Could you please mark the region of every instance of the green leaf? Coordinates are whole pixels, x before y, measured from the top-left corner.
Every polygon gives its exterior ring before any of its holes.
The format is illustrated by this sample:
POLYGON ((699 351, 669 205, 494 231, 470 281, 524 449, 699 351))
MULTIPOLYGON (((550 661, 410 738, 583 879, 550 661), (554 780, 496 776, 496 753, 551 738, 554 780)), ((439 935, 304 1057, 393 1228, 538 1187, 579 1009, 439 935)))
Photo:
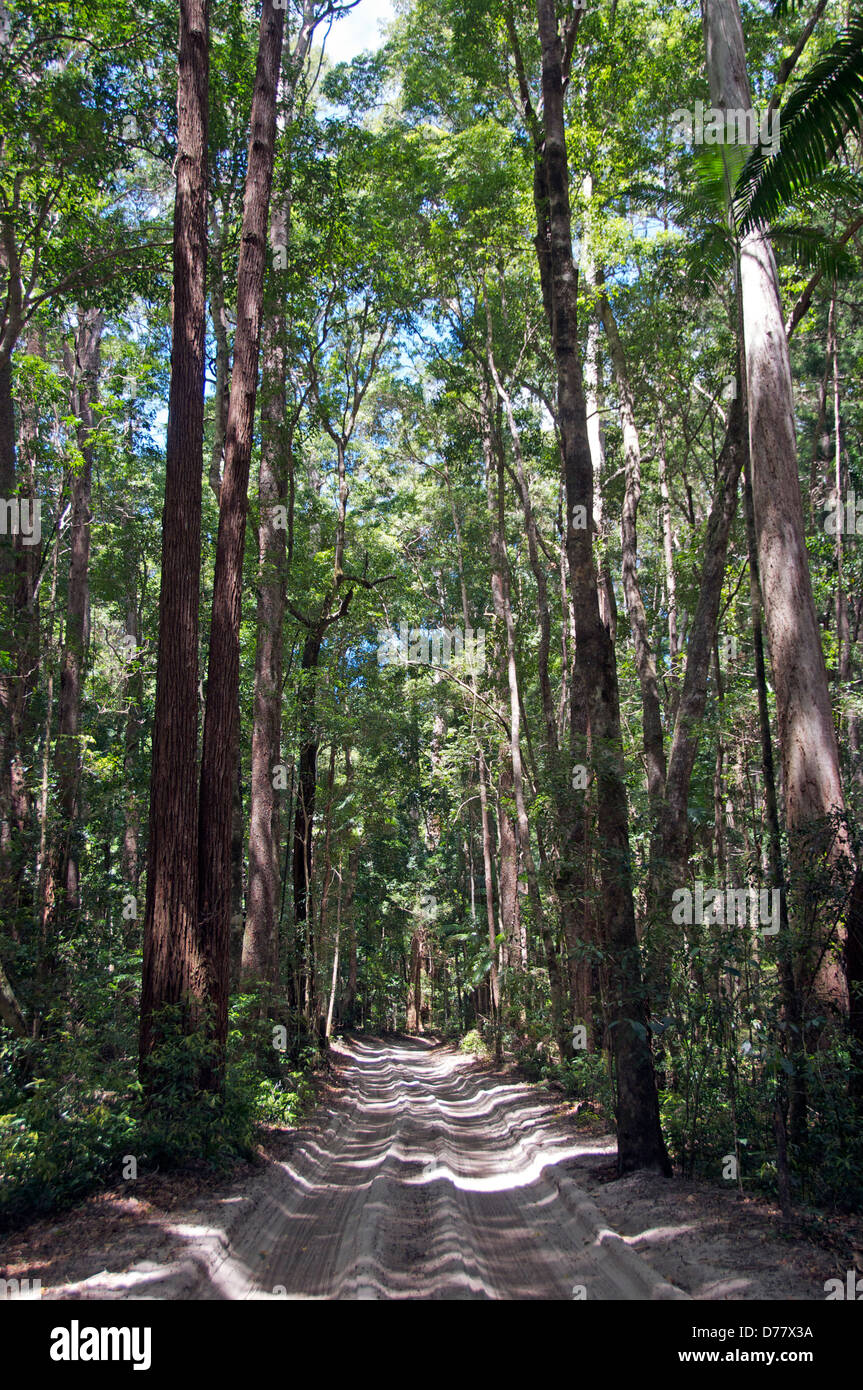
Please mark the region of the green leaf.
POLYGON ((773 220, 782 208, 790 205, 820 177, 863 114, 863 16, 856 15, 836 42, 822 56, 798 84, 780 112, 780 149, 773 155, 759 145, 751 152, 735 188, 735 213, 740 234, 773 220))

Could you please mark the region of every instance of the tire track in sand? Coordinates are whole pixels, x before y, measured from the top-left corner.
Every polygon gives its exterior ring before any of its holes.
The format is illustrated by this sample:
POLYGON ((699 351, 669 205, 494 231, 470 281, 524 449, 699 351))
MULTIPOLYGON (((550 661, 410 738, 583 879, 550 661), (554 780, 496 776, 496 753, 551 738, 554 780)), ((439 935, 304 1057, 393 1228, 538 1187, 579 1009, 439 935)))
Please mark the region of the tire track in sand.
POLYGON ((346 1095, 335 1105, 325 1132, 304 1138, 289 1162, 277 1164, 253 1199, 251 1212, 239 1216, 191 1297, 268 1298, 447 1298, 572 1299, 574 1286, 581 1285, 588 1301, 688 1297, 658 1276, 643 1257, 609 1229, 600 1211, 570 1177, 564 1164, 584 1149, 552 1119, 552 1101, 531 1087, 475 1072, 468 1059, 422 1040, 355 1038, 342 1051, 346 1095))

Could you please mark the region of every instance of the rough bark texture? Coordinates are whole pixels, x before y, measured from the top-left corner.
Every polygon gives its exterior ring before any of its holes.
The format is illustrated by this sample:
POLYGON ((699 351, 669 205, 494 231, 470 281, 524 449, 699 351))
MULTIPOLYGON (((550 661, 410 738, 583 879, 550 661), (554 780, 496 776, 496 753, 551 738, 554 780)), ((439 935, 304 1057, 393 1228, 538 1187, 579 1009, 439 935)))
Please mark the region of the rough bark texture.
POLYGON ((140 1048, 143 1066, 154 1042, 154 1015, 162 1005, 177 1005, 203 992, 197 943, 197 764, 198 630, 204 403, 204 347, 207 214, 207 138, 209 58, 209 0, 180 0, 177 181, 173 241, 173 337, 168 419, 156 692, 150 796, 147 895, 145 916, 140 1048))
POLYGON ((208 481, 218 503, 220 494, 222 465, 226 432, 231 362, 225 294, 223 258, 223 232, 217 220, 214 208, 209 206, 209 222, 212 234, 211 253, 211 268, 209 281, 210 307, 215 343, 215 374, 213 434, 208 481))
POLYGON ((578 666, 587 701, 593 766, 596 780, 603 895, 603 937, 612 965, 612 1044, 617 1066, 618 1167, 621 1173, 644 1167, 671 1172, 660 1124, 635 923, 615 655, 611 636, 601 620, 592 545, 593 479, 576 323, 577 279, 572 252, 563 98, 562 50, 553 0, 536 0, 542 59, 543 128, 542 162, 546 197, 537 201, 539 242, 544 228, 546 246, 539 249, 541 273, 544 261, 550 284, 550 327, 557 371, 557 399, 567 503, 567 544, 578 644, 578 666), (587 527, 573 525, 576 507, 586 508, 587 527))
MULTIPOLYGON (((11 363, 0 365, 0 495, 6 501, 17 498, 19 508, 29 507, 30 538, 22 518, 20 533, 15 537, 5 528, 0 540, 0 649, 10 655, 0 674, 0 885, 7 905, 17 900, 30 852, 27 833, 32 821, 32 800, 26 773, 36 732, 28 722, 31 700, 39 682, 41 634, 38 591, 38 579, 42 552, 35 524, 38 411, 36 403, 21 392, 19 400, 18 458, 16 463, 11 363)), ((42 335, 31 323, 27 335, 27 353, 42 356, 42 335)), ((17 935, 18 921, 10 914, 10 931, 17 935)))
MULTIPOLYGON (((72 403, 77 419, 77 440, 83 466, 72 478, 69 543, 70 551, 65 634, 61 664, 57 738, 55 746, 58 815, 49 856, 44 902, 43 937, 50 938, 66 915, 79 907, 79 847, 77 829, 80 807, 81 751, 79 734, 83 676, 88 642, 89 608, 90 511, 93 453, 91 436, 94 429, 103 316, 95 311, 80 312, 73 353, 68 354, 67 363, 73 382, 72 403)), ((54 944, 49 941, 49 954, 54 944)))
POLYGON ((230 953, 232 784, 236 769, 238 725, 239 654, 243 557, 256 397, 269 212, 276 137, 276 102, 284 29, 284 11, 273 9, 272 0, 264 0, 261 16, 238 272, 237 317, 219 516, 200 785, 198 861, 198 919, 208 1001, 211 1005, 213 1038, 221 1058, 227 1034, 230 953))

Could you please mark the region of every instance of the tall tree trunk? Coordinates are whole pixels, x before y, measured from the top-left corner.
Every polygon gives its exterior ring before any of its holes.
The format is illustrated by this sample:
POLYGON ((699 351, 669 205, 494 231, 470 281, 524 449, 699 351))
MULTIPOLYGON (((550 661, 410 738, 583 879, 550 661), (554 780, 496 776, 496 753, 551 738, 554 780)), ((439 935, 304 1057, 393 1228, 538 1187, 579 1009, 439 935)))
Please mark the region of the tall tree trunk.
POLYGON ((136 769, 143 718, 143 674, 140 649, 141 643, 141 631, 136 592, 132 589, 127 602, 126 635, 134 641, 134 653, 130 658, 131 664, 125 680, 125 697, 127 706, 124 735, 124 772, 125 790, 124 825, 121 861, 124 880, 130 893, 137 895, 140 871, 139 860, 140 809, 136 783, 136 769))
POLYGON ((762 610, 755 524, 749 463, 747 458, 744 479, 744 499, 750 578, 750 599, 761 749, 761 764, 764 781, 764 813, 767 824, 770 886, 780 891, 780 927, 778 944, 779 974, 785 1020, 789 1027, 785 1040, 793 1071, 790 1081, 790 1127, 792 1142, 800 1146, 805 1138, 807 1102, 802 1008, 795 973, 788 911, 769 709, 762 621, 762 610))
POLYGON ((621 1173, 644 1167, 671 1172, 661 1131, 635 922, 615 654, 610 635, 601 620, 592 546, 593 518, 593 479, 577 335, 577 278, 572 252, 563 95, 562 51, 554 0, 536 0, 542 60, 543 136, 540 189, 545 194, 537 200, 539 261, 548 281, 546 303, 557 371, 557 403, 567 500, 567 543, 578 644, 578 668, 587 701, 593 766, 596 779, 603 895, 603 937, 612 960, 612 1044, 617 1066, 618 1167, 621 1173))
MULTIPOLYGON (((327 802, 324 823, 324 849, 321 879, 322 885, 317 938, 322 950, 326 932, 326 925, 333 871, 332 866, 332 824, 337 746, 333 739, 330 749, 330 756, 327 780, 327 802)), ((319 1040, 322 1044, 329 1035, 324 1025, 324 1017, 322 1011, 322 1001, 319 1000, 316 1022, 319 1040)))
POLYGON ((678 618, 670 501, 668 484, 666 450, 663 420, 660 413, 657 444, 660 488, 662 529, 669 647, 669 676, 671 717, 676 718, 678 695, 678 665, 679 659, 678 618))
MULTIPOLYGON (((622 548, 622 580, 632 632, 643 710, 643 743, 647 772, 648 798, 654 842, 665 788, 666 765, 660 700, 655 661, 650 641, 646 613, 638 579, 637 517, 641 494, 641 447, 635 416, 634 399, 625 352, 610 303, 603 289, 599 295, 598 306, 608 345, 618 390, 618 408, 622 432, 626 480, 621 522, 622 548)), ((601 269, 597 275, 600 285, 605 283, 601 269)))
MULTIPOLYGON (((820 926, 818 897, 805 889, 807 871, 823 856, 836 881, 851 883, 855 867, 844 819, 845 803, 825 665, 810 579, 798 470, 791 372, 776 266, 765 226, 746 234, 740 247, 740 283, 747 378, 750 453, 759 567, 775 692, 791 870, 803 928, 811 940, 808 964, 820 1005, 847 1012, 848 996, 836 949, 842 944, 820 926)), ((752 108, 738 0, 702 0, 702 16, 711 99, 718 110, 752 108)))
POLYGON ((59 706, 55 758, 59 810, 50 853, 45 899, 47 909, 44 930, 53 957, 53 937, 65 917, 80 906, 79 883, 79 839, 77 825, 80 808, 80 785, 82 765, 80 734, 81 698, 88 640, 91 515, 90 507, 93 457, 92 434, 96 424, 94 406, 97 399, 103 317, 98 311, 80 311, 73 354, 67 356, 73 383, 73 406, 78 420, 77 433, 82 466, 72 480, 69 575, 68 579, 65 636, 61 665, 59 706))
MULTIPOLYGON (((343 911, 348 924, 349 938, 348 978, 344 1003, 343 1018, 347 1028, 355 1025, 357 1006, 357 981, 358 961, 356 924, 354 912, 354 899, 359 863, 359 846, 353 834, 348 857, 348 877, 343 911)), ((350 746, 346 744, 344 749, 346 786, 350 797, 353 782, 353 769, 350 746)))
POLYGON ((275 150, 277 93, 284 29, 284 11, 273 9, 273 0, 263 0, 252 111, 238 275, 237 318, 219 514, 200 784, 198 860, 198 920, 217 1062, 208 1084, 220 1087, 228 1021, 230 916, 231 796, 237 758, 240 626, 243 558, 256 397, 269 212, 275 150))
POLYGON ((266 981, 275 986, 278 976, 279 816, 276 768, 280 761, 284 599, 286 560, 286 530, 276 524, 280 517, 275 508, 283 503, 284 471, 282 460, 286 419, 284 321, 281 311, 269 313, 264 323, 262 351, 261 454, 259 482, 259 564, 249 832, 249 886, 241 976, 248 981, 266 981))
MULTIPOLYGON (((843 568, 843 525, 838 524, 836 528, 835 547, 836 589, 835 603, 836 655, 836 684, 840 705, 844 697, 843 693, 851 679, 852 649, 848 608, 848 597, 845 592, 843 568)), ((839 359, 836 298, 836 286, 834 282, 833 296, 834 318, 830 349, 832 358, 834 433, 834 485, 836 497, 837 518, 843 515, 843 493, 842 480, 843 470, 839 359)), ((860 751, 860 719, 852 710, 845 715, 849 752, 854 756, 860 751)), ((858 778, 861 772, 857 758, 852 758, 858 778)))
POLYGON ((220 496, 222 465, 226 433, 231 362, 225 292, 223 253, 223 229, 219 226, 214 208, 211 202, 208 209, 211 232, 211 270, 209 279, 210 309, 216 351, 215 356, 214 420, 208 480, 217 502, 220 496))
POLYGON ((204 371, 209 55, 209 0, 180 0, 179 36, 177 185, 174 215, 172 356, 168 414, 156 692, 150 794, 147 890, 145 914, 140 1046, 142 1075, 155 1040, 155 1016, 164 1005, 185 1005, 204 996, 197 930, 197 742, 199 586, 204 407, 204 371))
MULTIPOLYGON (((12 697, 8 728, 11 743, 8 770, 11 782, 11 823, 17 831, 17 851, 12 857, 12 887, 16 899, 29 854, 26 834, 31 817, 31 797, 26 775, 27 754, 33 742, 30 729, 26 727, 29 702, 37 686, 40 664, 40 629, 38 587, 41 553, 35 519, 38 440, 38 407, 35 401, 25 397, 19 401, 18 483, 16 488, 20 506, 29 505, 33 537, 26 540, 22 534, 15 538, 14 563, 15 576, 12 609, 15 641, 7 649, 13 658, 12 697)), ((4 878, 3 864, 11 847, 8 821, 0 820, 0 884, 4 878)), ((43 334, 31 323, 27 333, 27 353, 43 357, 43 334)), ((6 796, 0 790, 0 805, 6 796)), ((8 773, 5 766, 0 778, 8 773)))
MULTIPOLYGON (((477 739, 477 776, 480 800, 481 837, 489 951, 492 963, 490 972, 495 1029, 495 1054, 499 1061, 502 1043, 501 1015, 500 964, 508 965, 506 949, 501 950, 497 940, 498 933, 495 920, 494 883, 489 798, 489 775, 482 742, 477 739)), ((460 520, 453 496, 448 468, 445 463, 444 469, 452 519, 457 541, 462 615, 465 632, 473 627, 465 580, 462 532, 460 520)), ((471 857, 470 874, 472 921, 475 921, 474 884, 473 866, 471 857)), ((477 691, 477 675, 472 664, 470 678, 473 691, 477 691)), ((472 829, 468 830, 468 844, 472 842, 472 829)))
POLYGON ((47 996, 46 989, 49 965, 47 945, 47 926, 49 911, 48 887, 49 869, 48 811, 51 761, 51 746, 56 658, 55 647, 55 628, 61 531, 61 516, 58 510, 58 522, 52 547, 51 582, 45 648, 47 671, 44 724, 42 742, 42 760, 39 805, 39 844, 36 862, 34 901, 39 922, 37 977, 37 1002, 33 1025, 33 1036, 38 1037, 41 1027, 41 1011, 47 996))
MULTIPOLYGON (((12 668, 4 663, 0 668, 0 882, 6 887, 11 875, 12 841, 12 774, 15 746, 13 727, 16 690, 12 668)), ((12 388, 12 371, 11 360, 0 361, 0 496, 7 502, 16 496, 15 418, 12 388)), ((16 630, 16 539, 5 526, 4 533, 0 538, 0 649, 10 653, 15 651, 20 635, 16 630)))
MULTIPOLYGON (((662 889, 665 898, 653 906, 661 913, 668 900, 666 890, 685 881, 689 857, 688 799, 691 776, 698 748, 701 722, 706 702, 710 662, 715 640, 730 529, 736 512, 739 481, 747 451, 746 424, 739 392, 731 406, 725 438, 717 465, 717 483, 706 532, 698 599, 687 646, 685 672, 679 699, 668 760, 662 830, 662 853, 667 881, 662 889)), ((662 1008, 662 999, 656 999, 653 1006, 662 1008)))
POLYGON ((238 747, 235 773, 232 789, 230 868, 230 902, 229 985, 231 991, 239 987, 244 936, 245 856, 245 837, 242 754, 238 747))
POLYGON ((499 1017, 501 1000, 500 995, 498 964, 501 954, 498 948, 494 898, 494 883, 488 798, 488 775, 484 755, 480 748, 478 755, 478 777, 480 801, 481 835, 486 912, 489 950, 492 961, 492 1000, 495 1012, 496 1030, 496 1039, 500 1036, 499 1017))
MULTIPOLYGON (((506 546, 505 519, 505 472, 502 440, 493 438, 491 414, 488 404, 489 389, 484 382, 484 415, 483 446, 490 478, 496 475, 496 487, 491 514, 492 591, 496 617, 502 626, 501 663, 509 700, 509 743, 516 830, 519 851, 527 882, 527 894, 534 925, 542 940, 548 969, 552 1014, 552 1032, 564 1057, 568 1042, 566 996, 557 949, 541 898, 531 841, 531 830, 526 806, 521 738, 522 715, 515 647, 515 624, 512 610, 509 563, 506 546)), ((545 702, 546 718, 549 704, 545 702)))
POLYGON ((313 922, 309 910, 309 899, 312 871, 312 835, 315 811, 319 738, 317 726, 316 705, 317 668, 322 640, 322 632, 320 626, 307 631, 302 654, 298 703, 299 769, 293 840, 294 956, 297 981, 297 997, 291 1001, 295 1007, 303 1011, 309 1023, 315 977, 315 946, 313 922))
POLYGON ((338 979, 342 910, 343 884, 340 860, 337 890, 337 901, 332 973, 325 1028, 325 1036, 328 1040, 332 1034, 333 1019, 338 979))
POLYGON ((422 1024, 422 943, 419 930, 414 930, 411 935, 408 974, 408 993, 406 1013, 406 1032, 419 1034, 423 1032, 422 1024))

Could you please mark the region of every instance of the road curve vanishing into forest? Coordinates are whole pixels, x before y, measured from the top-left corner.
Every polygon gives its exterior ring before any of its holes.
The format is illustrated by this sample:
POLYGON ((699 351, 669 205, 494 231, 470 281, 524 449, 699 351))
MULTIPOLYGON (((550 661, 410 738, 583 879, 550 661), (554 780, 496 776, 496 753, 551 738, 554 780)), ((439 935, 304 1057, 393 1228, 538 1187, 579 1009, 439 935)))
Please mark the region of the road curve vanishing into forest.
POLYGON ((567 1162, 586 1152, 584 1143, 554 1115, 555 1103, 546 1092, 483 1070, 451 1048, 420 1039, 385 1040, 362 1037, 339 1045, 342 1091, 314 1128, 302 1132, 288 1161, 275 1162, 204 1220, 170 1227, 156 1259, 62 1292, 60 1297, 233 1299, 290 1298, 341 1299, 541 1299, 635 1300, 689 1297, 659 1276, 638 1252, 610 1229, 598 1208, 567 1172, 567 1162))

